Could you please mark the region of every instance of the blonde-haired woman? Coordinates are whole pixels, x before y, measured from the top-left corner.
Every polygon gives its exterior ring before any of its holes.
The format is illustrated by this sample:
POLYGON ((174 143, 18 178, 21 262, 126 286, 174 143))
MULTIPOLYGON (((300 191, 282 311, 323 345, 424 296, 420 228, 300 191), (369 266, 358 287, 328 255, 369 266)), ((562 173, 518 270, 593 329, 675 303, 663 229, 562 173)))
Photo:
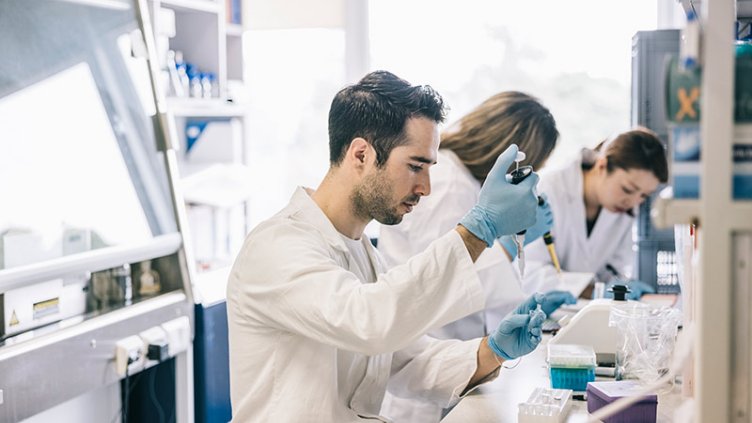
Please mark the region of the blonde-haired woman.
MULTIPOLYGON (((527 156, 521 165, 531 165, 536 169, 541 168, 554 149, 559 135, 553 115, 536 98, 522 92, 505 91, 489 98, 468 114, 461 118, 442 135, 437 164, 431 168, 431 194, 421 199, 421 204, 398 225, 381 227, 377 247, 390 265, 400 264, 422 251, 433 241, 454 227, 477 201, 480 189, 498 156, 512 144, 516 144, 527 156)), ((493 328, 518 304, 528 297, 522 290, 516 270, 511 265, 510 258, 516 251, 506 251, 500 246, 486 250, 477 261, 475 266, 486 294, 486 309, 433 331, 428 335, 444 339, 470 339, 485 336, 488 328, 493 328)), ((406 400, 388 394, 381 412, 395 421, 406 422, 439 422, 444 406, 438 399, 426 397, 424 401, 406 400)), ((551 228, 553 217, 547 203, 538 208, 536 225, 527 229, 526 242, 532 242, 551 228)), ((544 312, 551 313, 563 303, 575 303, 575 298, 570 294, 558 290, 546 294, 543 306, 544 312)), ((500 240, 501 244, 512 245, 506 240, 500 240)))

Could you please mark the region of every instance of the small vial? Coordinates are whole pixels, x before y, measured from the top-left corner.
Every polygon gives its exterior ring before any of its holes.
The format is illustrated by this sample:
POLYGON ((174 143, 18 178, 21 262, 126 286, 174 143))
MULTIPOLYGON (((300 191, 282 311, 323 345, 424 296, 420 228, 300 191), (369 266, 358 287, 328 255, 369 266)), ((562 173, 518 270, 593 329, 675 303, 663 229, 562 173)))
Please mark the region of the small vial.
POLYGON ((124 303, 127 306, 132 304, 133 294, 132 288, 131 269, 129 264, 126 263, 121 266, 115 268, 111 270, 111 275, 117 291, 117 295, 115 297, 116 301, 124 303))
POLYGON ((208 99, 212 98, 212 79, 210 73, 204 72, 200 74, 200 78, 202 87, 202 96, 204 99, 208 99))
POLYGON ((191 97, 198 98, 203 98, 203 88, 201 82, 200 76, 196 73, 190 80, 190 91, 191 97))
POLYGON ((141 274, 139 278, 140 285, 139 292, 140 296, 145 296, 152 295, 159 292, 161 290, 160 277, 159 273, 152 269, 151 264, 151 260, 146 260, 141 263, 141 274))

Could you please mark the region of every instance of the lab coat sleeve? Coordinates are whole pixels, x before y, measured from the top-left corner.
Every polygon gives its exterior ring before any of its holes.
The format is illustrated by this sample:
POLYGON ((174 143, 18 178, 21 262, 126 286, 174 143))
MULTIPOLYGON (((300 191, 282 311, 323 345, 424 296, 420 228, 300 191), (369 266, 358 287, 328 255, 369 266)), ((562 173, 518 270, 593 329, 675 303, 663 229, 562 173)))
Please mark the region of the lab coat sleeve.
MULTIPOLYGON (((477 353, 481 338, 466 341, 452 340, 439 340, 425 335, 404 349, 397 352, 393 355, 392 368, 392 374, 387 387, 388 391, 397 397, 423 400, 428 401, 442 408, 446 408, 452 406, 471 390, 466 391, 469 382, 477 368, 477 353)), ((483 382, 491 381, 499 372, 495 372, 483 382)))
MULTIPOLYGON (((566 204, 565 195, 557 190, 555 184, 557 181, 556 175, 549 175, 542 171, 540 181, 537 188, 540 194, 544 194, 547 198, 553 214, 554 226, 551 230, 555 240, 556 238, 557 226, 560 226, 567 218, 568 211, 564 209, 566 204)), ((532 263, 534 267, 541 266, 554 266, 546 245, 542 237, 531 242, 524 247, 527 263, 532 263)))
MULTIPOLYGON (((626 227, 619 240, 619 244, 614 251, 613 255, 607 262, 617 269, 622 275, 634 277, 636 273, 632 271, 635 259, 634 244, 632 237, 632 231, 631 227, 626 227)), ((599 269, 597 276, 598 276, 599 280, 606 281, 613 279, 613 274, 606 269, 604 264, 603 268, 599 269)))
POLYGON ((529 295, 536 293, 545 293, 559 288, 559 280, 557 276, 557 271, 551 262, 539 261, 527 261, 527 269, 522 285, 523 292, 529 295))
MULTIPOLYGON (((537 292, 544 293, 556 288, 558 281, 556 277, 556 270, 547 247, 542 237, 533 241, 524 247, 526 259, 526 273, 522 283, 522 288, 525 293, 530 294, 537 292)), ((564 194, 558 191, 555 186, 558 181, 555 175, 549 175, 542 171, 537 192, 546 194, 554 217, 554 226, 552 232, 556 240, 556 226, 566 219, 566 210, 561 210, 565 201, 564 194)))
POLYGON ((432 328, 450 322, 481 309, 484 304, 484 295, 465 245, 456 231, 451 231, 433 243, 423 252, 406 263, 378 276, 376 283, 363 283, 337 260, 334 249, 325 242, 315 228, 305 223, 293 221, 280 225, 269 224, 258 228, 247 240, 231 273, 227 302, 250 324, 292 332, 339 348, 369 355, 391 352, 404 347, 432 328))

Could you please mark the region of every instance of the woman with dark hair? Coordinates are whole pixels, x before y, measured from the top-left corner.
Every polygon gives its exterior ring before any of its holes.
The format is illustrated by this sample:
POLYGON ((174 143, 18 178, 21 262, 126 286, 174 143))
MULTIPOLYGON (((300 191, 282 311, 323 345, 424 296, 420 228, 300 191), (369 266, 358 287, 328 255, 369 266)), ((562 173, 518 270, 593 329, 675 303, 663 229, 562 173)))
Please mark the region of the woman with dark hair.
MULTIPOLYGON (((593 150, 585 149, 572 161, 562 168, 542 170, 538 191, 546 194, 552 210, 556 218, 551 232, 554 237, 561 269, 566 271, 595 273, 597 280, 607 282, 611 285, 618 280, 627 279, 634 260, 632 229, 636 208, 657 189, 658 185, 668 181, 668 165, 663 145, 655 133, 645 128, 636 128, 601 143, 593 150)), ((543 262, 544 268, 529 272, 524 285, 526 291, 545 289, 547 285, 557 280, 545 275, 553 272, 551 259, 542 239, 525 246, 526 257, 531 262, 543 262)), ((638 300, 643 293, 655 292, 654 288, 640 281, 628 280, 629 298, 638 300)))

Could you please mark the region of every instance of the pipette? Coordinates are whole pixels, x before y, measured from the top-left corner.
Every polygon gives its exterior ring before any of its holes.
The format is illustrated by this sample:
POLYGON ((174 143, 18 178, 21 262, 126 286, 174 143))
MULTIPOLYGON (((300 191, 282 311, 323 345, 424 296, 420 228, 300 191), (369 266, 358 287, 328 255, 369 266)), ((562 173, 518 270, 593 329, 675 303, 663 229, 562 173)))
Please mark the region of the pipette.
MULTIPOLYGON (((519 164, 521 161, 525 160, 526 156, 524 152, 518 151, 515 161, 516 167, 509 175, 511 179, 510 182, 513 184, 517 184, 529 176, 533 171, 532 166, 524 166, 520 167, 519 164)), ((517 249, 517 255, 518 267, 520 272, 520 276, 524 276, 525 267, 524 242, 526 230, 524 230, 519 232, 512 237, 517 249)))
MULTIPOLYGON (((557 273, 561 273, 561 269, 557 254, 554 247, 554 239, 550 232, 546 232, 543 236, 544 242, 547 248, 553 264, 557 272, 557 273)), ((539 196, 539 206, 541 199, 539 196)))

